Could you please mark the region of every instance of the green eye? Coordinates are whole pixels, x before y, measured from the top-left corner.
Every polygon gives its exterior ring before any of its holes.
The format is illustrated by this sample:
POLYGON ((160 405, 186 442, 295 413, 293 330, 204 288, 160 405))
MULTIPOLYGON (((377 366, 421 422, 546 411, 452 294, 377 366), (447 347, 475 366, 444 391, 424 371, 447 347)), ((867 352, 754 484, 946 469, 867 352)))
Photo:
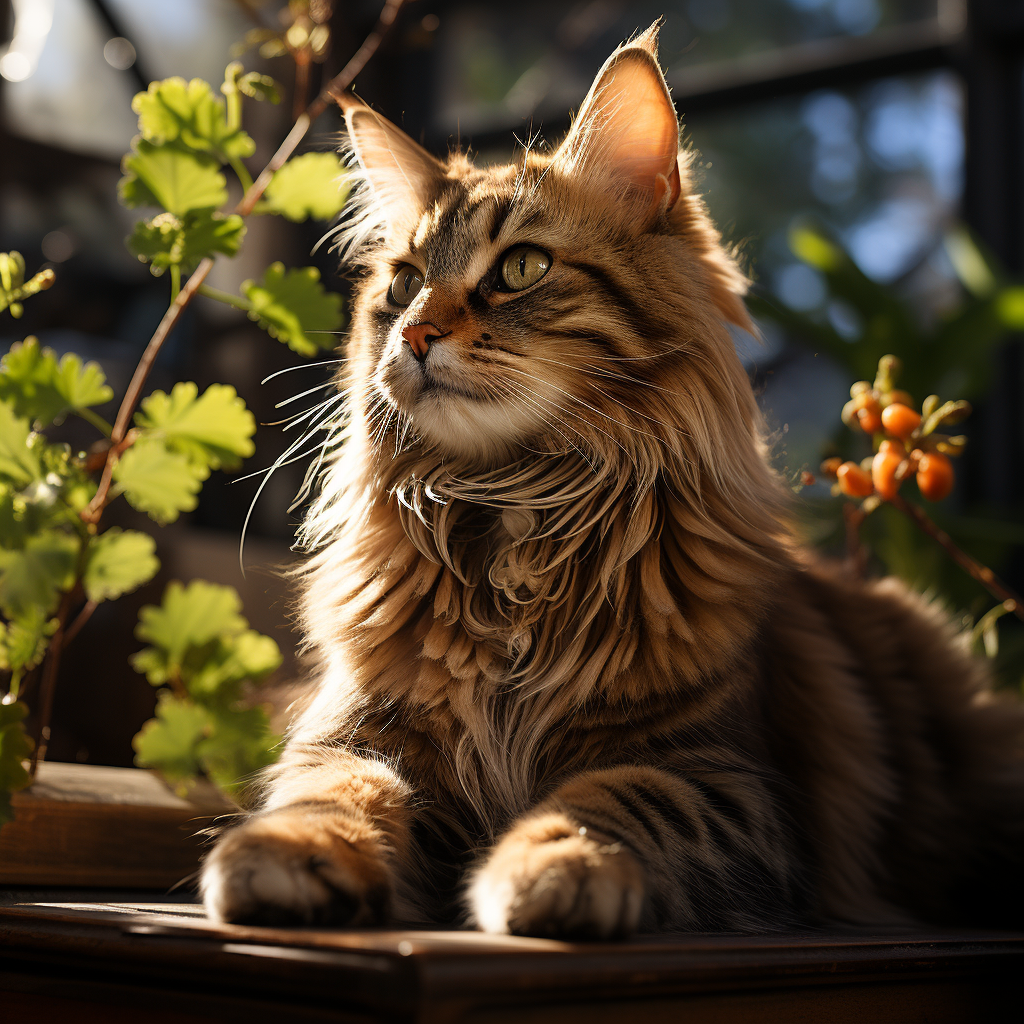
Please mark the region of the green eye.
POLYGON ((501 275, 504 285, 511 291, 520 291, 534 284, 544 276, 552 264, 550 257, 539 249, 527 246, 520 246, 511 250, 505 257, 501 266, 501 275))
POLYGON ((389 297, 394 304, 401 306, 408 306, 425 283, 419 270, 410 265, 403 265, 393 279, 389 292, 389 297))

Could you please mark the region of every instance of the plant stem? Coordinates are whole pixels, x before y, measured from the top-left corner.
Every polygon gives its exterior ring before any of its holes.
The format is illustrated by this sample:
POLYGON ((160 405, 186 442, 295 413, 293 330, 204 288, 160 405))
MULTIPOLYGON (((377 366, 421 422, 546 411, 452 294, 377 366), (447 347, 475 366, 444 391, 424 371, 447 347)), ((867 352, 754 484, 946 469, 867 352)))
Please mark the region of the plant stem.
POLYGON ((866 517, 866 513, 859 507, 846 501, 843 505, 843 514, 846 533, 846 544, 847 558, 859 578, 863 578, 866 572, 867 562, 867 551, 861 539, 860 529, 866 517))
POLYGON ((181 286, 181 272, 180 265, 176 263, 170 265, 171 293, 172 304, 180 292, 181 286))
POLYGON ((212 287, 204 284, 199 287, 199 293, 204 296, 232 306, 239 309, 247 312, 251 310, 252 306, 250 302, 244 298, 212 287))
POLYGON ((292 120, 297 120, 306 107, 309 84, 310 58, 309 51, 305 49, 292 55, 295 61, 295 75, 292 120))
POLYGON ((229 161, 231 166, 242 185, 243 192, 247 191, 253 186, 253 180, 246 167, 238 157, 231 157, 229 161))
POLYGON ((328 102, 335 99, 348 88, 379 47, 381 43, 391 29, 406 0, 387 0, 374 28, 364 40, 361 46, 341 71, 324 88, 307 110, 307 115, 314 119, 325 109, 328 102))
POLYGON ((97 602, 89 600, 82 608, 64 634, 62 642, 62 647, 66 647, 71 643, 78 633, 95 611, 98 606, 97 602))
POLYGON ((980 583, 1001 602, 1010 602, 1013 607, 1006 607, 1024 621, 1024 598, 1017 594, 1004 583, 988 568, 960 549, 944 531, 940 528, 917 506, 908 502, 898 494, 888 501, 896 508, 915 522, 919 528, 943 546, 956 563, 980 583))
POLYGON ((86 408, 79 408, 74 411, 78 416, 85 420, 95 427, 108 437, 110 437, 113 428, 107 421, 90 409, 86 408))
MULTIPOLYGON (((125 439, 131 418, 157 356, 168 336, 212 269, 215 260, 207 256, 200 263, 168 307, 139 362, 119 409, 111 434, 112 446, 108 454, 96 495, 81 515, 86 522, 97 523, 108 502, 114 464, 120 453, 119 447, 125 439)), ((244 217, 250 214, 268 185, 274 173, 288 160, 315 120, 327 107, 329 103, 345 91, 375 52, 395 21, 406 0, 387 0, 374 28, 339 74, 333 78, 297 120, 269 162, 235 208, 234 212, 244 217)))
POLYGON ((30 765, 30 774, 34 778, 39 764, 45 757, 50 735, 50 723, 61 655, 65 625, 71 605, 72 592, 68 591, 62 597, 57 616, 58 626, 50 642, 43 665, 40 694, 40 712, 36 730, 35 743, 30 765))

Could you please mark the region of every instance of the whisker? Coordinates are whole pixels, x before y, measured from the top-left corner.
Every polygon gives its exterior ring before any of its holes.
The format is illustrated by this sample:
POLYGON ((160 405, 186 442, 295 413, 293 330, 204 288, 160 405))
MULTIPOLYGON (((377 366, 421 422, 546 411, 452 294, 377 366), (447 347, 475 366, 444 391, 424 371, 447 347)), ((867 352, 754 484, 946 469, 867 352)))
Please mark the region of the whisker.
MULTIPOLYGON (((664 443, 662 439, 651 433, 633 425, 625 423, 608 414, 568 391, 549 381, 544 380, 518 367, 509 364, 509 368, 537 382, 554 388, 562 394, 600 416, 619 426, 636 433, 649 437, 653 440, 664 443)), ((610 434, 608 436, 617 442, 625 453, 625 447, 610 434)), ((597 429, 596 425, 591 424, 597 429)))
POLYGON ((299 364, 287 367, 270 374, 260 382, 264 385, 270 381, 284 374, 296 371, 334 365, 346 362, 348 358, 338 358, 340 359, 325 360, 314 362, 299 364))
POLYGON ((244 541, 256 504, 264 489, 276 470, 286 464, 332 414, 335 408, 346 396, 339 393, 313 409, 313 413, 322 410, 322 415, 309 426, 306 431, 283 452, 266 471, 251 501, 242 526, 239 545, 239 566, 244 578, 245 573, 244 558, 244 541))
POLYGON ((328 380, 280 402, 275 404, 275 408, 281 408, 285 406, 323 389, 334 386, 335 382, 332 380, 328 380))

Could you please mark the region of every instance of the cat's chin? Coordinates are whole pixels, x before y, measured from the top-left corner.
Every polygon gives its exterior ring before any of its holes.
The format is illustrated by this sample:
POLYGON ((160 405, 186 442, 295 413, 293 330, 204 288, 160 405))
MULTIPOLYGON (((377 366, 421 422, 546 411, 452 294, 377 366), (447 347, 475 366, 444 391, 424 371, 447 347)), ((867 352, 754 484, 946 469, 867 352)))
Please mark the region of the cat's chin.
POLYGON ((535 448, 533 441, 542 426, 531 411, 438 380, 426 381, 402 376, 378 381, 381 392, 389 404, 410 421, 413 433, 442 455, 491 468, 514 461, 522 455, 524 448, 535 448))
POLYGON ((441 453, 462 460, 491 467, 513 461, 521 451, 525 440, 534 424, 518 423, 512 412, 493 400, 479 399, 450 390, 430 388, 423 391, 411 405, 401 410, 411 419, 415 433, 441 453))

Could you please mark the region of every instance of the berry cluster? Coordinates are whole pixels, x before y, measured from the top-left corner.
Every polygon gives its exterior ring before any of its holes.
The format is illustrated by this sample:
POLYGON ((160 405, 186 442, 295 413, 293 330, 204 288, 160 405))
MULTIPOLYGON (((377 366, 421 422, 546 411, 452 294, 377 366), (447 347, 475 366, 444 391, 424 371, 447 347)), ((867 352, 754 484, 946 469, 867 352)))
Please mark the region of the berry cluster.
POLYGON ((938 428, 956 425, 970 414, 971 406, 963 400, 941 403, 937 395, 928 395, 918 413, 911 395, 893 387, 901 369, 900 360, 888 354, 880 359, 875 383, 860 381, 851 386, 851 400, 843 407, 842 419, 850 428, 862 430, 873 438, 875 454, 859 463, 832 458, 822 464, 822 473, 837 480, 837 490, 851 498, 893 500, 904 480, 913 475, 922 496, 929 501, 939 501, 948 496, 954 484, 954 470, 950 457, 961 455, 967 438, 938 432, 938 428))

